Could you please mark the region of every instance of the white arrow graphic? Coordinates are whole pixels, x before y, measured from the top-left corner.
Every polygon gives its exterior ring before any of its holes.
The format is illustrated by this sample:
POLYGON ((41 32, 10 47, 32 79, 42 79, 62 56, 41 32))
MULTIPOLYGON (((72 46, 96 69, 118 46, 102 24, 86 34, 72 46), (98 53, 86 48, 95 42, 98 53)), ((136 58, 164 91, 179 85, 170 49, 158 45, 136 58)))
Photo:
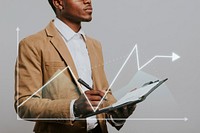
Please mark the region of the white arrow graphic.
POLYGON ((17 36, 17 47, 19 43, 19 40, 20 28, 18 27, 16 28, 17 36))
POLYGON ((180 58, 180 56, 174 53, 172 53, 172 61, 175 61, 180 58))
POLYGON ((138 71, 144 68, 145 67, 155 59, 158 58, 171 58, 172 59, 172 63, 173 62, 180 58, 180 56, 173 52, 171 56, 157 55, 155 56, 143 65, 141 67, 140 64, 138 51, 138 47, 137 44, 136 44, 133 49, 136 51, 137 66, 138 70, 138 71))
MULTIPOLYGON (((171 58, 172 59, 172 63, 173 62, 180 58, 180 56, 174 53, 173 52, 171 56, 167 56, 157 55, 155 56, 147 62, 142 66, 140 67, 139 63, 139 59, 137 57, 137 62, 138 70, 141 70, 142 69, 154 60, 154 59, 159 58, 171 58)), ((138 56, 137 54, 136 56, 138 56)), ((137 53, 137 52, 136 51, 136 53, 137 53)))

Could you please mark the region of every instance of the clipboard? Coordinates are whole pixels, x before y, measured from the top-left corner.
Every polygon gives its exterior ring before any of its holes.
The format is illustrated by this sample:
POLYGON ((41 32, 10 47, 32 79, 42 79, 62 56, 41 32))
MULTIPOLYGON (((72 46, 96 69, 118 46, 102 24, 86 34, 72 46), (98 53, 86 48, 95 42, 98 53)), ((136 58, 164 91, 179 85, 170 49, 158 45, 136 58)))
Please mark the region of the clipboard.
POLYGON ((103 113, 107 113, 108 112, 122 107, 125 106, 132 104, 136 104, 141 102, 145 100, 148 96, 162 84, 168 80, 168 78, 165 79, 160 81, 159 80, 152 82, 153 81, 144 84, 143 86, 137 89, 127 93, 124 97, 123 97, 120 99, 115 103, 107 107, 100 109, 99 109, 95 112, 93 112, 82 117, 82 118, 86 118, 91 116, 103 113), (133 96, 135 91, 136 92, 137 90, 142 92, 142 91, 144 92, 140 94, 142 95, 138 95, 138 97, 136 97, 131 100, 131 97, 130 99, 124 102, 122 98, 123 98, 126 100, 126 96, 128 94, 130 94, 130 98, 132 94, 133 96), (121 100, 122 99, 122 102, 118 102, 121 100), (146 88, 146 92, 145 90, 146 88), (141 90, 142 89, 144 90, 141 90))

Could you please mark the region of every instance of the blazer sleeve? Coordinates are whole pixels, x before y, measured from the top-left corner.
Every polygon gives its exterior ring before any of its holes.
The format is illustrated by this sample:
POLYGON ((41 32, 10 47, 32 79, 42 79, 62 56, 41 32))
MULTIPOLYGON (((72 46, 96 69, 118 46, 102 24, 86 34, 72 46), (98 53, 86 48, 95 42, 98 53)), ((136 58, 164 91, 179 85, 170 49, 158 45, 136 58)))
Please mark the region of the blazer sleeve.
MULTIPOLYGON (((15 108, 20 118, 30 120, 40 120, 45 119, 49 120, 56 119, 55 122, 63 123, 63 121, 57 121, 56 120, 62 118, 60 119, 66 118, 70 118, 70 104, 71 100, 69 99, 54 99, 54 100, 42 98, 42 93, 43 92, 38 89, 41 88, 44 83, 43 79, 42 62, 41 53, 39 49, 27 41, 26 40, 22 40, 19 45, 19 49, 18 56, 15 68, 15 108)), ((71 124, 71 120, 64 121, 67 124, 71 124)))

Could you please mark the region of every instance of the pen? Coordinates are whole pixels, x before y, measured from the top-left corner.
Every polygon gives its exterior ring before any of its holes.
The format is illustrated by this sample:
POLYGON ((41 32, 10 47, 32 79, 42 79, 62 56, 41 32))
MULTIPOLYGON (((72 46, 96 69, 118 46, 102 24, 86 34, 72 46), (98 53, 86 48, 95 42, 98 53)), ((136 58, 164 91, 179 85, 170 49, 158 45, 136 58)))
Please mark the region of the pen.
MULTIPOLYGON (((87 89, 92 90, 92 88, 84 81, 80 78, 79 77, 78 82, 87 88, 87 89)), ((106 98, 102 99, 106 101, 107 99, 107 97, 104 97, 106 98)))
POLYGON ((92 88, 84 81, 80 78, 79 77, 78 82, 87 88, 87 89, 92 90, 92 88))

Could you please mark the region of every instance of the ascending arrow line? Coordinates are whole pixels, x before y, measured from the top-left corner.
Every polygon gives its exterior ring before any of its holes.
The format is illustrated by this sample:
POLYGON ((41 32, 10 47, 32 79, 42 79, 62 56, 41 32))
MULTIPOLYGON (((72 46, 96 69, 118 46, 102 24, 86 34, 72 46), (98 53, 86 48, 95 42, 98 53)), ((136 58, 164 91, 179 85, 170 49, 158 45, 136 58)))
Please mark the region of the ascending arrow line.
MULTIPOLYGON (((17 47, 17 56, 18 54, 18 48, 19 42, 20 28, 18 26, 16 29, 16 35, 17 33, 16 39, 17 43, 16 41, 17 45, 16 44, 17 47)), ((17 63, 17 72, 19 68, 19 66, 18 59, 16 65, 17 63)), ((16 81, 17 86, 19 85, 19 80, 16 81)), ((19 79, 19 75, 17 73, 17 79, 19 79)), ((19 99, 19 96, 17 94, 17 99, 19 99)), ((20 112, 18 110, 18 106, 17 108, 17 112, 20 112)), ((17 87, 17 88, 18 88, 19 87, 17 87)))
POLYGON ((137 44, 136 44, 133 49, 136 51, 137 66, 139 72, 141 69, 142 69, 154 60, 154 59, 159 58, 171 58, 172 59, 172 63, 173 62, 180 58, 180 56, 175 53, 171 53, 173 54, 171 56, 157 55, 155 56, 143 65, 141 67, 140 64, 138 51, 138 47, 137 44))
POLYGON ((137 62, 138 66, 138 70, 140 70, 146 66, 154 60, 154 59, 159 58, 172 58, 172 61, 174 61, 180 58, 180 56, 176 55, 178 54, 172 53, 172 56, 167 56, 157 55, 155 56, 142 66, 140 68, 139 64, 139 60, 137 60, 138 64, 137 62))
POLYGON ((155 56, 142 66, 140 67, 139 59, 138 48, 136 43, 135 45, 128 56, 118 72, 115 77, 111 83, 109 87, 105 93, 105 94, 94 111, 97 111, 100 105, 103 101, 103 98, 104 100, 106 96, 110 89, 110 87, 111 89, 113 85, 121 72, 126 64, 130 58, 133 52, 136 51, 137 66, 138 70, 139 71, 153 61, 154 59, 159 58, 172 58, 172 61, 174 61, 180 58, 180 56, 174 53, 172 53, 172 56, 168 56, 158 55, 155 56))
POLYGON ((19 40, 20 28, 18 27, 16 28, 17 36, 17 47, 19 43, 19 40))

